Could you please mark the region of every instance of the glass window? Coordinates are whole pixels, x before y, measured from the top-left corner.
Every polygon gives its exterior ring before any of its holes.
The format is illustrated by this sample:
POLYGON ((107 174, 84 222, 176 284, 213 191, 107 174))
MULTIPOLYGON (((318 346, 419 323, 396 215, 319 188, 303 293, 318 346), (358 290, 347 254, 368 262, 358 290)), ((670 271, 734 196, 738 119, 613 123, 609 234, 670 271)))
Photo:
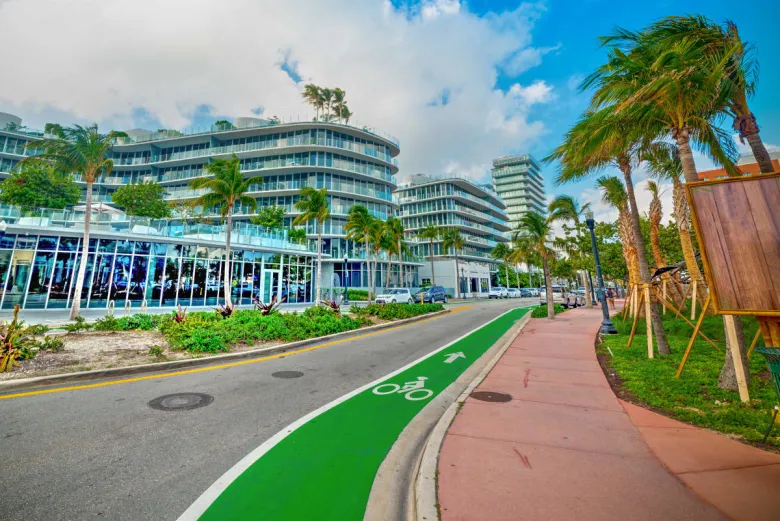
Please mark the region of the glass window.
POLYGON ((112 240, 100 239, 99 252, 110 253, 114 253, 116 246, 116 241, 112 240))
POLYGON ((48 237, 40 236, 38 243, 38 250, 57 250, 57 237, 48 237))
POLYGON ((149 307, 159 307, 164 285, 165 257, 152 257, 150 260, 146 288, 146 294, 145 298, 149 307))
POLYGON ((33 251, 25 251, 15 250, 11 260, 9 272, 7 277, 5 298, 3 304, 3 309, 13 309, 16 304, 22 305, 25 290, 30 275, 33 261, 33 251))
POLYGON ((111 285, 111 274, 114 263, 114 254, 98 254, 95 268, 92 279, 92 284, 89 295, 90 295, 89 308, 96 308, 107 307, 108 303, 109 290, 111 285))
POLYGON ((16 236, 12 234, 6 234, 0 238, 0 249, 13 249, 16 236))
POLYGON ((178 304, 185 306, 190 306, 190 299, 193 287, 193 265, 194 261, 191 259, 183 259, 181 265, 181 275, 179 279, 178 292, 178 304))
POLYGON ((173 306, 175 302, 179 278, 179 259, 166 258, 166 260, 164 280, 162 292, 162 306, 173 306))
POLYGON ((153 243, 152 246, 152 251, 151 253, 155 255, 164 256, 166 253, 168 246, 167 244, 161 243, 153 243))
POLYGON ((133 307, 140 306, 144 297, 146 284, 147 270, 149 260, 148 257, 136 255, 133 259, 130 275, 130 279, 127 292, 127 297, 133 307))
POLYGON ((0 299, 1 301, 4 292, 6 276, 7 275, 11 257, 12 253, 11 251, 0 251, 0 299))
POLYGON ((138 254, 149 254, 150 252, 151 247, 151 243, 147 242, 135 242, 135 253, 138 254))
POLYGON ((38 239, 34 236, 32 237, 18 236, 16 243, 16 250, 34 250, 38 239))
POLYGON ((36 255, 32 270, 27 297, 24 307, 27 309, 41 309, 45 307, 55 254, 54 252, 39 252, 36 255))
POLYGON ((59 249, 65 251, 77 251, 79 244, 79 239, 74 237, 60 237, 59 249))
POLYGON ((132 253, 133 247, 133 242, 125 240, 123 241, 118 241, 117 244, 117 253, 132 253))
POLYGON ((69 291, 73 280, 75 280, 77 267, 75 264, 75 253, 59 252, 54 263, 51 287, 47 308, 65 308, 67 305, 69 291))

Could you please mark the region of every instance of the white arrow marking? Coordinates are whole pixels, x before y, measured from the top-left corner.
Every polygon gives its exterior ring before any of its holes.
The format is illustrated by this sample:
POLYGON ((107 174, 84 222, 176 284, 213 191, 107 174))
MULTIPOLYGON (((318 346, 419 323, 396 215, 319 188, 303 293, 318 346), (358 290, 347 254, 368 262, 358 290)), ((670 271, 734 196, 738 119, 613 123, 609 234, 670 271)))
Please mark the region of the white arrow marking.
POLYGON ((458 353, 454 353, 448 354, 447 353, 445 363, 451 363, 455 361, 456 359, 461 358, 466 358, 464 354, 465 353, 459 352, 458 353))

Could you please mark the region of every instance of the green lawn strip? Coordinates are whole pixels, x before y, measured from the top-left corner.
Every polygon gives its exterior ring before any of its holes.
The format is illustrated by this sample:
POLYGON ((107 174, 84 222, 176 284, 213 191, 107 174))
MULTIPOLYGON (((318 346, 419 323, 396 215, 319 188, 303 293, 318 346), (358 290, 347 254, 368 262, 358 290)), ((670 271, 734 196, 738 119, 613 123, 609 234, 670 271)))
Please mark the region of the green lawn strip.
POLYGON ((528 309, 517 309, 506 314, 444 350, 383 382, 402 385, 421 376, 427 377, 424 388, 434 390, 434 395, 427 400, 409 401, 402 394, 377 395, 368 389, 318 416, 293 432, 266 453, 230 484, 199 519, 218 520, 311 521, 358 521, 363 518, 369 494, 376 472, 401 432, 417 413, 434 397, 449 385, 498 340, 528 309), (447 353, 463 352, 467 356, 450 363, 444 363, 447 353))
MULTIPOLYGON (((749 387, 751 402, 741 404, 738 393, 720 389, 717 384, 719 375, 725 359, 725 347, 722 318, 718 316, 706 317, 703 331, 722 348, 718 351, 701 338, 696 341, 681 378, 676 380, 675 375, 693 329, 678 318, 673 320, 668 317, 663 322, 673 354, 662 356, 657 355, 651 360, 647 358, 645 327, 638 329, 643 333, 635 337, 631 349, 626 349, 631 322, 613 318, 621 335, 606 336, 598 352, 611 357, 610 365, 623 382, 623 387, 641 402, 658 409, 679 420, 739 437, 755 443, 762 439, 771 419, 771 409, 779 401, 770 380, 765 359, 755 352, 750 361, 751 382, 749 387), (610 355, 607 346, 614 356, 610 355)), ((749 345, 757 328, 755 319, 743 318, 745 333, 749 345)), ((766 443, 780 447, 780 429, 776 426, 766 443)))

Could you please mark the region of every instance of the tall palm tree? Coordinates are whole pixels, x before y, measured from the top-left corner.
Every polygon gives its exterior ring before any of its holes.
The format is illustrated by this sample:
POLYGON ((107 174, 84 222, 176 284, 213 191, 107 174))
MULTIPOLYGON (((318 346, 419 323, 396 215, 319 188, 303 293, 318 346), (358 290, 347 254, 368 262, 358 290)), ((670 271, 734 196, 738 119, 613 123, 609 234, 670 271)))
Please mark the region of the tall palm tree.
POLYGON ((341 108, 339 113, 339 117, 343 119, 344 123, 344 124, 348 124, 350 119, 353 115, 353 114, 350 110, 346 104, 344 104, 341 108))
MULTIPOLYGON (((666 17, 651 25, 644 33, 644 39, 658 41, 660 47, 684 41, 699 47, 702 59, 698 67, 709 68, 714 63, 720 63, 721 57, 725 55, 727 61, 725 66, 717 71, 724 73, 720 80, 720 89, 724 92, 725 102, 724 113, 733 118, 733 128, 737 131, 743 144, 746 139, 763 174, 775 171, 771 159, 759 135, 759 128, 755 117, 748 105, 748 100, 755 94, 758 76, 758 64, 753 46, 743 41, 734 22, 728 21, 722 26, 700 15, 666 17)), ((625 38, 612 38, 610 42, 621 43, 625 38)), ((635 38, 633 33, 628 39, 629 45, 635 38)))
POLYGON ((398 217, 390 216, 385 223, 385 227, 388 237, 393 243, 393 250, 398 259, 399 279, 399 283, 401 287, 405 287, 403 274, 402 257, 404 252, 403 243, 404 234, 405 230, 402 222, 398 217))
MULTIPOLYGON (((576 197, 564 194, 555 197, 548 207, 551 222, 560 221, 569 221, 574 223, 578 239, 581 239, 581 234, 580 225, 582 216, 590 209, 590 203, 581 205, 576 197)), ((581 271, 585 293, 585 305, 588 309, 592 307, 592 301, 590 297, 591 291, 588 274, 588 269, 581 271)), ((577 255, 583 255, 583 252, 577 251, 577 255)))
POLYGON ((623 255, 627 265, 630 285, 638 284, 640 279, 639 272, 639 268, 637 259, 636 240, 630 218, 626 192, 624 184, 619 178, 612 176, 603 176, 598 178, 596 183, 602 192, 602 201, 618 211, 618 233, 620 237, 623 255))
POLYGON ((373 264, 374 270, 370 278, 371 287, 375 294, 376 292, 377 278, 378 276, 381 284, 381 271, 379 267, 379 261, 382 251, 388 249, 388 242, 389 242, 385 233, 384 224, 381 220, 374 218, 368 232, 371 239, 371 251, 374 256, 374 262, 373 264))
MULTIPOLYGON (((346 239, 358 242, 364 240, 367 273, 370 277, 371 272, 370 251, 371 231, 374 224, 375 218, 371 215, 366 207, 362 205, 354 205, 349 209, 347 220, 345 225, 346 239)), ((373 302, 370 281, 368 285, 369 291, 369 303, 373 302)))
POLYGON ((324 223, 330 219, 329 203, 327 193, 327 189, 323 188, 319 190, 308 186, 301 189, 300 194, 300 198, 295 204, 295 208, 303 213, 293 219, 293 225, 298 225, 308 223, 311 221, 315 222, 317 237, 317 274, 314 299, 315 304, 319 304, 321 296, 322 258, 322 236, 324 223))
POLYGON ((329 88, 320 88, 319 95, 320 101, 324 107, 325 111, 325 115, 323 117, 324 121, 329 121, 331 117, 331 106, 333 102, 333 90, 329 88))
POLYGON ((458 269, 459 259, 458 252, 463 250, 466 243, 465 239, 456 228, 447 228, 442 235, 442 248, 444 252, 452 248, 455 260, 455 278, 458 283, 456 284, 457 298, 461 298, 460 291, 460 280, 458 277, 458 269))
POLYGON ((342 113, 345 106, 346 100, 346 92, 339 88, 335 88, 332 92, 332 101, 335 115, 339 122, 341 121, 342 113))
POLYGON ((648 211, 649 227, 652 254, 657 268, 661 268, 666 266, 666 260, 664 259, 660 244, 660 226, 663 216, 663 210, 660 198, 660 188, 657 182, 649 179, 646 183, 646 189, 651 195, 651 200, 648 211))
POLYGON ((79 266, 70 314, 71 320, 80 315, 81 296, 89 255, 89 246, 92 205, 92 194, 93 184, 99 176, 109 174, 113 167, 113 161, 109 158, 113 141, 118 137, 126 137, 126 133, 113 131, 102 135, 98 130, 98 126, 95 124, 88 126, 59 127, 53 134, 36 141, 28 143, 25 148, 30 148, 39 151, 38 155, 25 157, 18 166, 21 166, 29 162, 42 161, 49 162, 57 171, 78 174, 86 184, 84 230, 81 259, 79 266))
MULTIPOLYGON (((563 144, 547 157, 545 161, 560 160, 560 170, 557 180, 558 184, 579 180, 592 175, 608 166, 617 167, 623 175, 630 212, 632 229, 636 238, 637 257, 640 271, 639 275, 641 284, 650 284, 650 276, 644 242, 637 239, 642 237, 637 204, 633 185, 632 172, 642 159, 649 144, 646 134, 649 128, 634 120, 629 120, 625 114, 616 114, 611 106, 595 111, 589 109, 567 133, 563 144)), ((651 319, 659 353, 667 355, 671 352, 657 307, 652 304, 653 295, 651 291, 651 319)))
POLYGON ((673 209, 683 256, 690 279, 701 282, 697 286, 698 297, 703 301, 706 296, 706 290, 702 275, 695 257, 695 252, 691 238, 691 230, 690 209, 688 205, 682 180, 683 175, 682 164, 679 157, 677 146, 673 144, 657 142, 653 144, 649 152, 645 157, 650 174, 655 178, 662 181, 671 181, 673 189, 673 209))
POLYGON ((554 255, 550 242, 552 231, 551 220, 532 210, 522 215, 514 234, 514 240, 517 245, 517 255, 523 255, 523 253, 536 253, 541 259, 545 281, 548 313, 548 319, 554 319, 555 315, 549 261, 554 255))
POLYGON ((226 227, 226 240, 224 290, 225 305, 231 308, 231 245, 232 221, 234 206, 238 203, 246 207, 252 212, 256 209, 257 205, 256 199, 248 195, 250 188, 263 183, 263 178, 259 176, 244 179, 240 169, 240 159, 234 154, 231 159, 215 159, 205 167, 206 172, 212 176, 193 179, 189 184, 190 188, 195 190, 204 189, 210 190, 196 199, 197 203, 201 207, 206 208, 218 206, 226 227))
POLYGON ((490 254, 491 258, 498 260, 502 260, 505 268, 506 286, 509 287, 508 263, 508 259, 512 252, 511 248, 505 243, 498 243, 492 250, 490 254))
POLYGON ((303 99, 312 106, 315 110, 315 119, 319 121, 319 113, 320 107, 319 103, 320 97, 320 87, 317 86, 311 83, 305 85, 302 94, 303 99))
POLYGON ((436 286, 434 267, 433 243, 440 238, 441 234, 440 228, 434 225, 428 225, 417 234, 417 237, 429 241, 429 258, 431 267, 432 279, 432 284, 436 286))

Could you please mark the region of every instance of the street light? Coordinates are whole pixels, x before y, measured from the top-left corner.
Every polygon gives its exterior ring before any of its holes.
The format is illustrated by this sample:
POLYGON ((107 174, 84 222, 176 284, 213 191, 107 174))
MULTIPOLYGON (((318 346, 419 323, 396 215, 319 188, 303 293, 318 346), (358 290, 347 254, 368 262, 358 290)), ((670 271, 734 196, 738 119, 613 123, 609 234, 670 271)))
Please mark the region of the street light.
POLYGON ((348 303, 348 293, 349 277, 348 262, 348 258, 345 253, 344 262, 344 276, 345 290, 343 303, 348 303))
POLYGON ((461 277, 459 281, 459 293, 461 293, 460 297, 464 299, 466 298, 464 294, 465 293, 464 288, 464 282, 465 276, 463 267, 460 268, 461 272, 461 277))
POLYGON ((590 233, 596 269, 597 279, 599 286, 599 299, 601 303, 603 319, 600 329, 600 334, 617 334, 618 332, 610 318, 608 307, 605 296, 604 283, 602 274, 594 229, 595 223, 592 210, 586 213, 586 223, 590 233))

